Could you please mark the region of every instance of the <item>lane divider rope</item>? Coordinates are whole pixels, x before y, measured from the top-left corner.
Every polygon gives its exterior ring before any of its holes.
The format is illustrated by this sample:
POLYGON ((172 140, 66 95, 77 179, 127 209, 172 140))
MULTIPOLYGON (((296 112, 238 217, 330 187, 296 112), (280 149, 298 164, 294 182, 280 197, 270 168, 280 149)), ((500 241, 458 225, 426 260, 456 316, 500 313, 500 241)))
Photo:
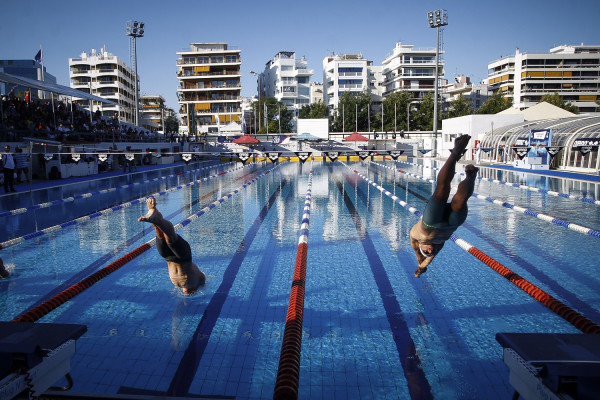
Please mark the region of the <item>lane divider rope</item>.
MULTIPOLYGON (((584 333, 591 333, 600 334, 600 325, 597 324, 528 281, 494 259, 454 234, 450 238, 461 248, 478 259, 542 304, 551 310, 584 333)), ((354 170, 344 163, 338 160, 342 164, 390 198, 408 210, 416 216, 421 218, 423 214, 419 211, 356 170, 354 170)))
MULTIPOLYGON (((492 203, 521 213, 528 216, 536 218, 543 221, 552 223, 559 226, 600 239, 600 231, 587 227, 560 219, 555 217, 518 206, 513 204, 475 193, 473 193, 472 197, 492 203)), ((392 168, 375 162, 371 162, 372 164, 397 171, 410 176, 435 184, 434 180, 427 178, 398 169, 398 170, 392 168)), ((458 186, 453 186, 451 187, 455 188, 458 186)))
MULTIPOLYGON (((49 207, 66 203, 73 202, 77 200, 83 199, 98 195, 104 194, 123 189, 128 189, 138 185, 169 179, 180 175, 180 173, 177 173, 168 175, 129 184, 101 190, 83 194, 79 194, 74 196, 48 202, 42 203, 8 211, 0 212, 0 217, 11 216, 21 214, 30 211, 49 207)), ((194 173, 206 169, 214 168, 218 166, 213 165, 195 169, 190 171, 185 171, 185 173, 194 173)), ((103 179, 109 179, 113 177, 100 178, 103 179)), ((223 166, 229 164, 229 163, 223 164, 223 166)))
POLYGON ((101 216, 104 216, 142 202, 149 196, 162 196, 174 191, 182 189, 182 188, 192 186, 243 168, 246 165, 239 167, 213 175, 199 179, 195 181, 180 185, 152 194, 143 196, 137 199, 116 205, 107 209, 95 212, 88 215, 53 226, 19 237, 0 243, 0 250, 10 247, 28 240, 34 239, 46 234, 58 231, 71 226, 84 223, 101 216))
MULTIPOLYGON (((505 185, 510 187, 519 188, 527 190, 564 198, 570 199, 579 200, 583 202, 591 204, 600 205, 600 200, 596 200, 589 198, 581 197, 565 193, 558 192, 524 185, 494 179, 490 178, 484 178, 479 176, 476 178, 485 181, 490 182, 501 185, 505 185)), ((439 170, 439 168, 421 165, 417 163, 411 163, 404 161, 397 161, 397 162, 414 166, 426 168, 430 168, 433 170, 439 170)), ((480 165, 476 165, 481 168, 485 168, 487 167, 480 165)))
MULTIPOLYGON (((13 319, 12 322, 34 322, 46 315, 83 291, 129 262, 155 245, 156 239, 155 237, 91 275, 61 292, 44 302, 13 319)), ((216 200, 196 213, 189 216, 174 226, 176 231, 182 228, 230 198, 261 178, 278 168, 279 164, 258 176, 229 193, 216 200)))
POLYGON ((297 399, 300 367, 300 361, 302 334, 305 288, 309 229, 313 173, 311 169, 309 175, 301 226, 293 277, 288 306, 277 375, 274 391, 274 399, 297 399))

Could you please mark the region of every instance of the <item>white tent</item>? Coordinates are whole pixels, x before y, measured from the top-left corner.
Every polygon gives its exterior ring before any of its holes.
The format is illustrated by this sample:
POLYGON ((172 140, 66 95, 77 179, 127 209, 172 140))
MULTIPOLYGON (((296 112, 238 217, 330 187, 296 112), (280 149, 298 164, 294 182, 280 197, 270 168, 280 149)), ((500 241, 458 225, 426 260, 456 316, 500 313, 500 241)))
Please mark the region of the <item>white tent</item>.
POLYGON ((542 102, 523 110, 512 108, 496 113, 500 115, 513 114, 518 114, 523 115, 525 121, 534 121, 546 119, 554 119, 565 118, 575 116, 575 114, 546 102, 542 102))

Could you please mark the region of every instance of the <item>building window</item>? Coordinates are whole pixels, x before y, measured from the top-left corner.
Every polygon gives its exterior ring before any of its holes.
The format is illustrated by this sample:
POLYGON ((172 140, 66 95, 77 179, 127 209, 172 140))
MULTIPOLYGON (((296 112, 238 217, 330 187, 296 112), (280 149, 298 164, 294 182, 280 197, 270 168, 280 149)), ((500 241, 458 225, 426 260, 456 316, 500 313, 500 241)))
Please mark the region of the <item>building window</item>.
POLYGON ((309 78, 307 77, 298 77, 298 83, 302 84, 306 84, 309 83, 309 78))
POLYGON ((211 56, 211 63, 223 63, 223 56, 211 56))
POLYGON ((233 55, 230 55, 226 56, 226 62, 229 63, 233 63, 237 62, 237 56, 233 55))
POLYGON ((200 64, 208 64, 209 62, 209 57, 207 56, 201 56, 197 57, 197 62, 200 64))

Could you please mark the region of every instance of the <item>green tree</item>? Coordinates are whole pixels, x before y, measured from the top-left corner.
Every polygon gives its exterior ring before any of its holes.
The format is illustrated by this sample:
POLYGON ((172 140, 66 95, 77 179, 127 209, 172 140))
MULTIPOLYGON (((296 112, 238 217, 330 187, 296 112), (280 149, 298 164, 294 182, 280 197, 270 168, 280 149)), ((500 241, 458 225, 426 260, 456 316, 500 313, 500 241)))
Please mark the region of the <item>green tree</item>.
POLYGON ((570 103, 565 103, 564 99, 557 93, 553 94, 549 94, 545 95, 541 98, 541 102, 545 102, 549 103, 566 110, 573 113, 578 114, 580 109, 574 105, 570 103))
POLYGON ((458 98, 455 99, 450 102, 450 109, 448 113, 448 118, 453 118, 473 114, 474 111, 470 103, 469 99, 465 98, 461 93, 458 98))
POLYGON ((499 92, 497 92, 487 99, 477 111, 476 114, 495 114, 511 107, 513 103, 512 98, 506 98, 499 92))
MULTIPOLYGON (((419 130, 424 131, 433 131, 434 100, 434 96, 431 94, 426 94, 419 103, 416 103, 416 110, 410 113, 411 123, 410 125, 411 131, 419 130)), ((438 113, 438 127, 441 127, 441 113, 438 113)))
POLYGON ((172 116, 168 116, 164 121, 164 131, 165 133, 170 132, 178 132, 179 130, 179 122, 176 118, 172 116))
POLYGON ((260 103, 256 101, 252 103, 252 109, 256 116, 260 116, 260 128, 256 133, 278 133, 281 128, 281 132, 291 132, 293 113, 289 110, 288 110, 286 105, 276 100, 276 98, 271 97, 267 98, 261 98, 260 103))
POLYGON ((371 96, 366 89, 358 95, 345 92, 340 99, 337 109, 333 112, 333 117, 330 121, 330 129, 337 132, 346 131, 369 131, 369 119, 371 103, 372 103, 371 96))
MULTIPOLYGON (((385 98, 382 104, 383 107, 384 131, 396 131, 407 130, 408 126, 407 121, 407 108, 414 99, 411 93, 407 91, 398 91, 391 94, 385 98)), ((381 129, 381 114, 378 114, 379 125, 374 128, 378 130, 381 129)))
POLYGON ((328 118, 328 112, 327 107, 323 104, 324 103, 320 101, 316 103, 310 104, 304 106, 300 109, 298 119, 311 119, 328 118))

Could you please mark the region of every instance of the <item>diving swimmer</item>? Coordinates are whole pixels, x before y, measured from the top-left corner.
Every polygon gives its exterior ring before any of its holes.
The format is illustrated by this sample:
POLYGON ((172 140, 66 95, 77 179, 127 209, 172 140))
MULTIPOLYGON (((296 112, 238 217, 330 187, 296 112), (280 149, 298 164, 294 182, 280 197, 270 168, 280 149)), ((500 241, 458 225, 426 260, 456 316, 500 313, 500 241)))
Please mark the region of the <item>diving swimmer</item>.
POLYGON ((148 210, 147 214, 137 219, 141 222, 149 222, 153 224, 156 234, 156 246, 159 253, 166 261, 170 278, 174 285, 182 289, 183 294, 190 295, 194 293, 199 287, 205 283, 206 277, 192 261, 192 256, 190 244, 176 233, 173 224, 169 221, 165 219, 156 207, 156 199, 151 196, 146 199, 148 210))
POLYGON ((411 246, 415 252, 418 263, 418 267, 413 276, 418 277, 427 271, 428 266, 457 228, 466 220, 468 211, 467 201, 473 193, 475 182, 479 169, 471 164, 465 166, 465 173, 466 177, 460 184, 450 203, 448 203, 451 189, 451 184, 455 171, 456 163, 463 155, 470 139, 470 135, 461 135, 455 139, 455 144, 448 158, 438 174, 437 185, 425 208, 422 218, 412 228, 410 232, 411 246))

